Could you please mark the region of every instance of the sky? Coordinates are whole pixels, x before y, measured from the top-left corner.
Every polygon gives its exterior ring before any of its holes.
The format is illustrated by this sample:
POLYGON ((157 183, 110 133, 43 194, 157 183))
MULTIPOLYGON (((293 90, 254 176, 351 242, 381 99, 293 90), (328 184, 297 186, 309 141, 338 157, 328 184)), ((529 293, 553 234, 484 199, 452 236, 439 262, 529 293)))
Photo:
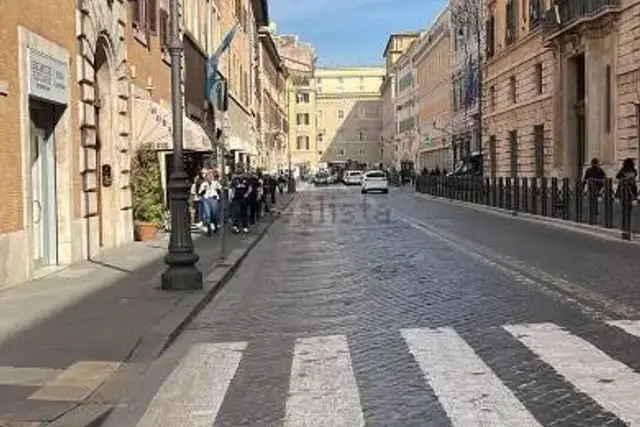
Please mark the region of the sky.
POLYGON ((270 20, 275 23, 278 34, 298 34, 301 40, 315 45, 319 66, 370 65, 383 64, 382 55, 389 36, 392 32, 417 31, 424 29, 436 18, 438 13, 446 5, 447 0, 268 0, 270 20))

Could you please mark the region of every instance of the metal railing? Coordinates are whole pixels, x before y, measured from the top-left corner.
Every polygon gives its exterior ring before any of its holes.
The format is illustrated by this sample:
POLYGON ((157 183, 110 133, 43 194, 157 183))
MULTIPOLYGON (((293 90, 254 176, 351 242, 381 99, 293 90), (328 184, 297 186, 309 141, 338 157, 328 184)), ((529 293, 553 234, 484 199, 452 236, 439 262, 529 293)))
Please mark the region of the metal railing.
POLYGON ((592 225, 604 228, 621 230, 623 239, 629 240, 635 234, 640 235, 640 209, 637 205, 638 192, 636 182, 626 180, 616 181, 610 178, 603 180, 574 180, 567 178, 492 178, 470 177, 450 177, 422 175, 416 180, 416 191, 438 197, 484 205, 511 211, 515 213, 520 212, 592 225))
POLYGON ((554 32, 570 25, 576 21, 596 15, 608 9, 615 10, 619 5, 620 0, 556 0, 551 9, 547 11, 547 28, 548 32, 554 32), (557 21, 555 6, 557 6, 557 11, 561 22, 559 24, 557 21))

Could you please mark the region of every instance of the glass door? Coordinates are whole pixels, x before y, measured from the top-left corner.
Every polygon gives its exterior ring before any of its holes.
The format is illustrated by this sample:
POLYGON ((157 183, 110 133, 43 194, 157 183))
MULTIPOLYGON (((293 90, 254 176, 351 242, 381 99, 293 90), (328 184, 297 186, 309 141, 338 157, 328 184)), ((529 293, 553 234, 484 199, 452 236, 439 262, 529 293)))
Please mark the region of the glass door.
POLYGON ((44 188, 43 187, 43 161, 42 148, 45 137, 45 130, 34 126, 31 133, 31 151, 32 155, 31 164, 31 189, 32 211, 32 251, 35 268, 40 268, 47 264, 45 258, 46 258, 45 227, 43 203, 44 188))
POLYGON ((35 115, 37 119, 32 127, 31 136, 31 184, 33 247, 33 259, 35 268, 57 264, 57 211, 56 188, 55 155, 52 127, 47 125, 52 123, 53 117, 48 117, 43 123, 42 121, 45 111, 40 110, 35 115))

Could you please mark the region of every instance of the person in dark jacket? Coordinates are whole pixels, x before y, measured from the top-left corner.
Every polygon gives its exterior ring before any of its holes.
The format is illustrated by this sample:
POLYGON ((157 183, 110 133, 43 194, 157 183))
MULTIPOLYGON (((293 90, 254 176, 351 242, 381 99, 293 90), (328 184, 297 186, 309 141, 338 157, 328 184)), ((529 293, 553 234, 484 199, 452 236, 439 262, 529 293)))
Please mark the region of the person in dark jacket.
POLYGON ((598 194, 600 193, 604 185, 604 182, 606 178, 606 174, 599 164, 599 159, 593 157, 590 167, 586 169, 583 179, 583 188, 587 188, 591 182, 591 188, 598 194))
MULTIPOLYGON (((633 158, 626 158, 623 162, 622 168, 619 171, 615 178, 621 181, 626 180, 626 184, 628 189, 627 197, 629 197, 633 200, 637 199, 638 195, 638 189, 636 180, 638 176, 638 172, 635 166, 633 158)), ((616 191, 616 198, 621 198, 620 190, 622 185, 619 185, 616 191)))
POLYGON ((249 198, 253 189, 252 188, 249 181, 249 175, 245 173, 238 173, 232 178, 231 185, 233 196, 233 204, 235 205, 233 226, 234 232, 239 233, 241 228, 244 233, 248 233, 249 198))

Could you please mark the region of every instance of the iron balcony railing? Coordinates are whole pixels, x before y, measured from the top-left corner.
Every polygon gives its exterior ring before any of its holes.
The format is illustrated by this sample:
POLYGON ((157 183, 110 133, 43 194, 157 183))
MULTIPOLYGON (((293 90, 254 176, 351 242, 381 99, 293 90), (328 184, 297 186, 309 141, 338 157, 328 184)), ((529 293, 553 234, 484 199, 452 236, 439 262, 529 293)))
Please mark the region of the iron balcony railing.
POLYGON ((593 17, 607 11, 614 11, 618 9, 620 0, 556 0, 553 7, 546 12, 547 32, 553 32, 558 31, 568 26, 581 19, 593 17))

